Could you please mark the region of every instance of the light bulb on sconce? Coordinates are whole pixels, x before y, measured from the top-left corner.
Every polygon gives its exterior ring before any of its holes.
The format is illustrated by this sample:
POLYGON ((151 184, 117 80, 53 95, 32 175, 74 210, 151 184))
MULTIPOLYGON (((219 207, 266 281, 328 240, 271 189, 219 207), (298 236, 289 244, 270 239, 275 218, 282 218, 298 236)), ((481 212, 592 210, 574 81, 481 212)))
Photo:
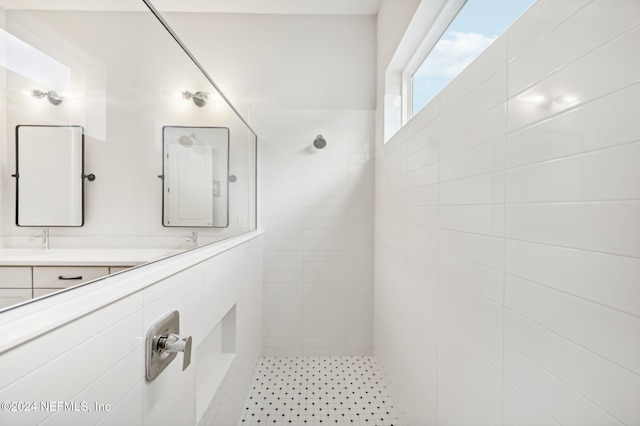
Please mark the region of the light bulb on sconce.
POLYGON ((37 89, 33 89, 35 90, 31 90, 30 95, 34 97, 42 99, 42 98, 46 97, 49 102, 53 105, 60 105, 64 99, 59 95, 55 91, 51 90, 47 92, 37 89))
POLYGON ((182 99, 191 99, 196 106, 202 107, 208 103, 209 97, 209 93, 204 92, 200 91, 193 93, 189 91, 182 91, 182 99))

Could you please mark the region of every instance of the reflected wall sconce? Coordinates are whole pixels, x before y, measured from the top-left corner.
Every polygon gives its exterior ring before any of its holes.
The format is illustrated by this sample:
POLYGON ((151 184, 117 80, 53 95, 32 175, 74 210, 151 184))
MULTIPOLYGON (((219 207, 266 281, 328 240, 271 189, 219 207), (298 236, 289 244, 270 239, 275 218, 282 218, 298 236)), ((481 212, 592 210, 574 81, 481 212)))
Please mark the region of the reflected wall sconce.
POLYGON ((64 99, 59 95, 55 91, 51 90, 47 92, 35 89, 30 92, 31 96, 42 99, 42 98, 46 97, 49 102, 53 105, 60 105, 64 99))
POLYGON ((194 93, 187 91, 182 91, 182 99, 191 99, 196 106, 202 107, 208 103, 209 97, 209 93, 199 91, 194 93))

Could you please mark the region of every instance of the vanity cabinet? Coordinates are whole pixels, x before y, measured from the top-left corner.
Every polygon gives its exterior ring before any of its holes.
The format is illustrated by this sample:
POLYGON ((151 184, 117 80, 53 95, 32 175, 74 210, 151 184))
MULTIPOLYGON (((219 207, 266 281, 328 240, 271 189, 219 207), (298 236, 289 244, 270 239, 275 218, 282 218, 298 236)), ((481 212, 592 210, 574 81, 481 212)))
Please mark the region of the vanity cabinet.
POLYGON ((10 267, 0 267, 0 309, 23 302, 32 298, 32 267, 18 266, 14 267, 10 267))
POLYGON ((131 268, 131 266, 65 266, 0 266, 0 309, 37 297, 92 280, 120 271, 131 268))
POLYGON ((83 266, 35 266, 33 269, 33 289, 62 289, 83 283, 109 274, 109 268, 105 266, 96 267, 94 266, 89 267, 83 266))

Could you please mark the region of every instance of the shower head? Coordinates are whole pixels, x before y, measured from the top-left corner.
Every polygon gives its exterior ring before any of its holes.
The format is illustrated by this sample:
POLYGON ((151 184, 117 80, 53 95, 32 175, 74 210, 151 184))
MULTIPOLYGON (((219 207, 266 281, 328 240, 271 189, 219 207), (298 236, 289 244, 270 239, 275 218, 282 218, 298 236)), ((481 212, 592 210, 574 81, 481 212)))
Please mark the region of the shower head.
POLYGON ((327 143, 323 136, 322 135, 318 135, 313 142, 313 146, 317 149, 322 149, 326 147, 327 143))
POLYGON ((180 136, 178 140, 180 144, 180 145, 184 146, 189 147, 193 146, 196 140, 196 136, 193 132, 189 135, 184 135, 180 136))

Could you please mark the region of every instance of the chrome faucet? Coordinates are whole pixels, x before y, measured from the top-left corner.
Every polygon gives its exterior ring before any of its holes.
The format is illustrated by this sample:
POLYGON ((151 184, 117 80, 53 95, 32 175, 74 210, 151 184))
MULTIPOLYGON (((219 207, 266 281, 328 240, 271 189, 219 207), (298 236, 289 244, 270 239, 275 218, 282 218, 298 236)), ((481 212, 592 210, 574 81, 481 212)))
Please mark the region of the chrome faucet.
POLYGON ((29 237, 29 240, 32 241, 36 239, 37 238, 42 238, 42 249, 44 250, 48 250, 49 248, 49 229, 47 228, 43 228, 42 232, 43 231, 41 235, 38 235, 29 237))
POLYGON ((191 235, 185 239, 188 241, 192 243, 194 248, 197 248, 198 244, 198 234, 197 229, 192 229, 191 231, 191 235))

